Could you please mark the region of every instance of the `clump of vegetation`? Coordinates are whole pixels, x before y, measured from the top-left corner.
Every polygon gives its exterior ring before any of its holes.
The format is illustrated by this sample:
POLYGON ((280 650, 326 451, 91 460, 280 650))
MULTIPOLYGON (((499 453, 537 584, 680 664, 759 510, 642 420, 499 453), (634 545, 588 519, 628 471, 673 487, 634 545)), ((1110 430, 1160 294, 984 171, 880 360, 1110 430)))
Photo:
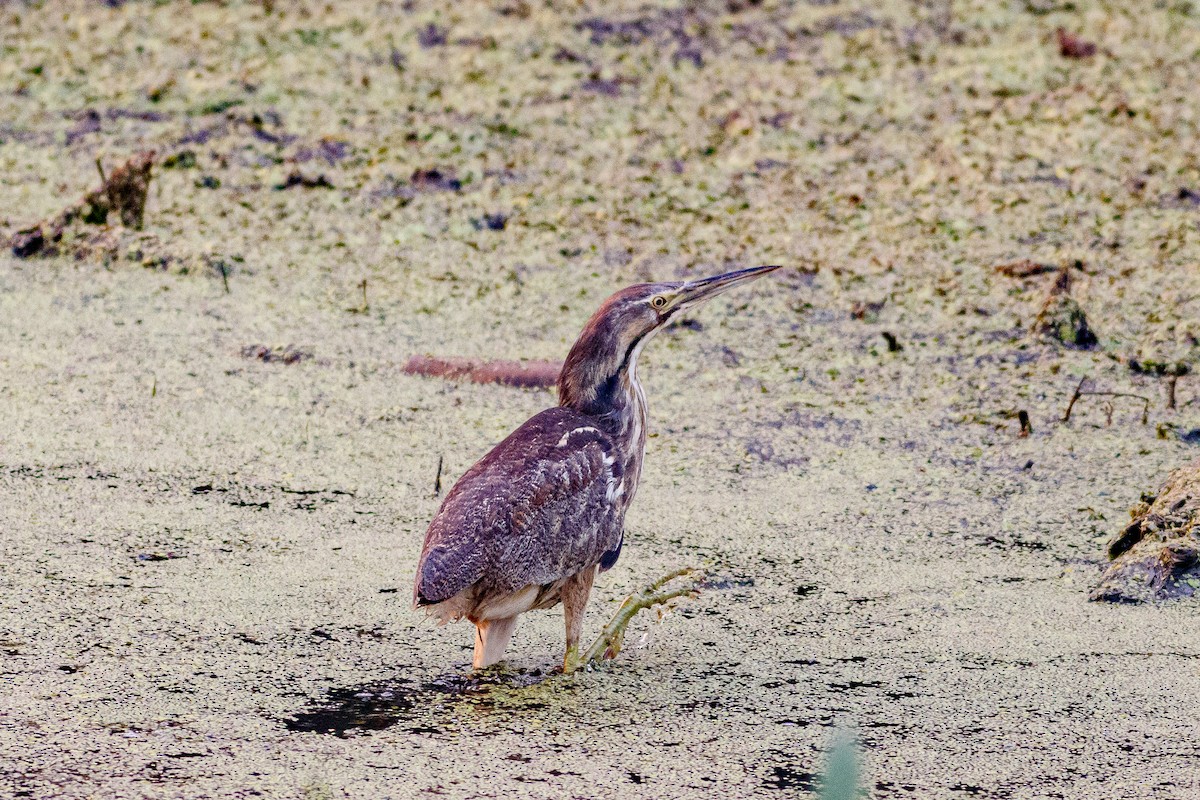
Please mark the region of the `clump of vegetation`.
POLYGON ((1200 589, 1200 459, 1172 472, 1155 496, 1145 496, 1131 511, 1132 521, 1108 544, 1108 554, 1112 561, 1092 595, 1091 600, 1132 603, 1192 596, 1200 589))
POLYGON ((69 248, 63 248, 62 243, 69 229, 78 223, 97 226, 106 226, 112 213, 118 215, 122 226, 135 229, 141 229, 154 158, 154 151, 146 151, 138 154, 107 176, 98 160, 102 181, 99 187, 87 193, 78 201, 51 218, 19 231, 11 239, 10 244, 13 254, 19 258, 56 255, 65 249, 78 255, 84 255, 96 249, 115 249, 113 236, 84 235, 69 248))
POLYGON ((1077 349, 1092 349, 1098 344, 1098 338, 1089 326, 1086 314, 1081 306, 1071 295, 1072 278, 1069 268, 1064 267, 1059 272, 1038 315, 1035 327, 1040 334, 1054 339, 1069 347, 1077 349))
POLYGON ((243 357, 260 360, 266 363, 280 363, 289 365, 313 358, 311 351, 291 345, 271 347, 259 344, 243 346, 241 353, 243 357))

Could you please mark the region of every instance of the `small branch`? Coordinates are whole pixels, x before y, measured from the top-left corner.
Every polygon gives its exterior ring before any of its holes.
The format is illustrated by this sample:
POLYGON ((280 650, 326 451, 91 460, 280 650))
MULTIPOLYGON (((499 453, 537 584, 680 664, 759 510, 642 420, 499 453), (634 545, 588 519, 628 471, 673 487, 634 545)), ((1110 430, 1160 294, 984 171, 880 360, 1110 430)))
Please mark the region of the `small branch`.
POLYGON ((1151 402, 1149 398, 1140 395, 1129 393, 1105 391, 1092 391, 1081 393, 1085 396, 1126 397, 1139 400, 1144 404, 1142 422, 1143 425, 1148 424, 1148 414, 1151 402))
POLYGON ((1080 379, 1079 383, 1073 393, 1070 399, 1062 419, 1063 423, 1069 422, 1072 411, 1075 404, 1082 396, 1082 388, 1086 380, 1086 377, 1080 379))
POLYGON ((1182 361, 1172 362, 1166 362, 1150 360, 1141 360, 1130 357, 1123 359, 1117 355, 1116 360, 1124 362, 1130 370, 1138 374, 1156 377, 1167 377, 1167 388, 1166 409, 1175 410, 1177 406, 1176 399, 1176 391, 1178 379, 1192 373, 1192 368, 1190 364, 1182 361))
POLYGON ((441 478, 443 470, 443 456, 439 455, 437 466, 433 493, 435 497, 440 495, 441 489, 441 478))
POLYGON ((698 585, 706 577, 702 571, 692 568, 681 568, 659 579, 641 591, 628 597, 584 654, 576 659, 569 659, 564 668, 564 673, 597 665, 604 661, 613 659, 620 652, 628 625, 640 611, 662 605, 683 596, 698 597, 698 585), (680 579, 687 579, 671 589, 670 585, 680 579))
MULTIPOLYGON (((1084 397, 1127 397, 1131 399, 1137 399, 1142 402, 1141 415, 1142 426, 1150 424, 1150 398, 1128 392, 1084 392, 1084 379, 1079 381, 1079 386, 1075 386, 1075 390, 1067 406, 1067 411, 1062 416, 1062 422, 1070 422, 1070 412, 1075 406, 1075 402, 1084 397)), ((1109 426, 1112 422, 1112 414, 1109 410, 1109 426)))

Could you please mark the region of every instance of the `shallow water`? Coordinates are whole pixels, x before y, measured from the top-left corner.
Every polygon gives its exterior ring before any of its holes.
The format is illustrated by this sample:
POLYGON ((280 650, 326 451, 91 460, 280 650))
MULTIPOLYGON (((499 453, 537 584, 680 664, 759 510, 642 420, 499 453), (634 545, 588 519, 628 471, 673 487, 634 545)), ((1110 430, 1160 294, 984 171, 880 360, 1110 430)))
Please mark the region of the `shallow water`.
POLYGON ((709 797, 805 796, 839 727, 858 730, 866 789, 875 797, 1193 797, 1197 787, 1198 718, 1185 699, 1200 693, 1196 599, 1145 608, 1088 603, 1107 541, 1142 494, 1196 452, 1200 377, 1182 377, 1170 410, 1164 383, 1128 369, 1129 358, 1196 363, 1200 321, 1197 134, 1190 63, 1200 32, 1185 3, 1152 8, 832 3, 583 10, 520 3, 471 6, 346 2, 328 6, 94 4, 4 8, 8 52, 0 61, 0 227, 11 233, 97 185, 96 155, 110 165, 145 147, 160 151, 143 232, 124 232, 80 258, 0 259, 0 676, 0 794, 40 797, 709 797), (434 627, 408 606, 419 541, 445 487, 522 420, 555 401, 550 392, 448 383, 402 373, 410 355, 561 359, 589 313, 614 289, 642 279, 692 277, 759 262, 788 266, 660 335, 642 357, 652 433, 621 559, 596 588, 585 625, 595 632, 625 595, 679 566, 710 564, 707 588, 663 618, 639 617, 619 658, 602 670, 563 677, 559 612, 531 613, 518 628, 505 672, 468 678, 472 636, 466 626, 434 627), (1052 275, 1008 278, 994 267, 1024 259, 1076 268, 1073 290, 1101 344, 1074 351, 1031 333, 1052 275), (1091 60, 1062 59, 1052 37, 1060 24, 1101 45, 1091 60), (1079 379, 1146 398, 1087 396, 1060 422, 1079 379), (295 169, 334 188, 280 188, 295 169), (260 347, 312 357, 263 361, 260 347))

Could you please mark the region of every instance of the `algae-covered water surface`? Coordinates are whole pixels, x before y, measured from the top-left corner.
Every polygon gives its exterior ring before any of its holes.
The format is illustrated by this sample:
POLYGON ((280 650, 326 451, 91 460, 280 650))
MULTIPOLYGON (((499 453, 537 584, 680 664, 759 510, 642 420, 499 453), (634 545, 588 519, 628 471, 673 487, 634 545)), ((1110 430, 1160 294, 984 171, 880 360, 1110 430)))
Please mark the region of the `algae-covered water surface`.
POLYGON ((1184 580, 1170 602, 1089 602, 1130 509, 1200 449, 1200 120, 1196 104, 1200 11, 1195 3, 928 2, 442 3, 349 1, 334 3, 8 2, 0 16, 0 572, 0 795, 26 797, 787 797, 813 794, 838 730, 856 732, 863 792, 872 797, 1188 798, 1200 788, 1200 603, 1184 580), (645 467, 619 563, 599 580, 585 620, 589 638, 626 595, 678 567, 708 565, 701 596, 635 620, 620 656, 602 669, 561 676, 562 618, 557 609, 523 617, 503 668, 472 676, 470 627, 435 627, 409 606, 420 540, 448 485, 508 432, 556 399, 553 392, 408 375, 410 356, 559 360, 602 299, 631 282, 693 278, 760 263, 785 267, 662 332, 641 357, 651 420, 645 467), (141 223, 109 184, 122 165, 154 151, 141 223))

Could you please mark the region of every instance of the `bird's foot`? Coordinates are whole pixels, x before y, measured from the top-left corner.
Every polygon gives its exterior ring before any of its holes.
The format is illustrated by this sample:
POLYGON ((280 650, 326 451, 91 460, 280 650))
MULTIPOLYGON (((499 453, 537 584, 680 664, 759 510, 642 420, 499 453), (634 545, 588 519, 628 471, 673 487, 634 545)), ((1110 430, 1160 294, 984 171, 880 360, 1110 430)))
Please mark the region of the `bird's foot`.
POLYGON ((625 632, 629 624, 640 611, 662 605, 666 605, 683 596, 698 597, 699 585, 705 578, 704 572, 694 568, 681 568, 657 580, 639 592, 630 596, 626 599, 589 648, 580 656, 577 647, 569 647, 564 661, 563 672, 569 673, 577 669, 589 667, 614 658, 622 648, 625 632))
POLYGON ((581 665, 579 648, 577 644, 569 644, 566 650, 562 667, 562 674, 568 674, 578 669, 581 665))

